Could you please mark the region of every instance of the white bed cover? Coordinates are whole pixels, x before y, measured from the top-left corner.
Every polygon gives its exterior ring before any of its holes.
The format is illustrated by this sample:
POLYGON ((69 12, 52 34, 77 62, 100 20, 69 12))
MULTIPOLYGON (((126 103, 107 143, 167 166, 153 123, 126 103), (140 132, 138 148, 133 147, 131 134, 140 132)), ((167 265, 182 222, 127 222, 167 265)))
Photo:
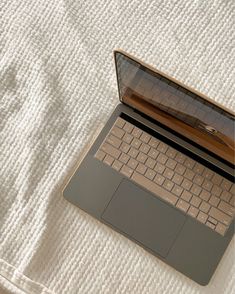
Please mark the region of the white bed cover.
POLYGON ((201 287, 148 253, 135 244, 94 219, 69 203, 60 195, 63 184, 91 135, 100 123, 105 123, 118 101, 118 96, 112 52, 116 48, 121 48, 193 87, 234 110, 235 106, 235 0, 180 0, 154 0, 136 1, 112 0, 108 1, 52 0, 10 0, 1 0, 0 5, 0 293, 41 293, 122 294, 185 293, 230 294, 235 293, 234 239, 231 243, 208 287, 201 287))

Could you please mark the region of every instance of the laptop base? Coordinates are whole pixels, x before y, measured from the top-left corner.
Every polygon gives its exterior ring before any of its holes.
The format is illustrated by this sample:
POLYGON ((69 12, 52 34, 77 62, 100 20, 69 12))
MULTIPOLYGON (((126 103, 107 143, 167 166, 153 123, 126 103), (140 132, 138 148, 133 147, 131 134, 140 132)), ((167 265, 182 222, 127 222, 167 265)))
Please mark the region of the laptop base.
MULTIPOLYGON (((123 180, 126 184, 120 188, 125 190, 125 185, 127 185, 126 189, 130 189, 128 183, 132 183, 121 174, 101 162, 94 157, 97 150, 105 138, 116 119, 123 113, 148 126, 158 132, 159 128, 145 118, 141 116, 126 105, 119 104, 86 156, 66 187, 63 193, 66 199, 99 220, 104 222, 115 230, 132 240, 180 272, 202 285, 208 284, 233 235, 234 220, 225 236, 220 235, 194 219, 181 213, 182 219, 172 233, 174 237, 170 238, 165 251, 159 247, 162 243, 161 234, 155 238, 154 243, 159 239, 159 244, 156 245, 156 249, 148 244, 138 236, 128 233, 120 224, 117 226, 116 222, 110 221, 110 210, 106 209, 113 197, 118 195, 115 193, 123 180)), ((177 224, 179 215, 178 209, 168 204, 161 201, 170 210, 175 210, 176 214, 175 219, 177 224)), ((138 185, 134 185, 134 189, 135 193, 141 194, 143 190, 138 185)), ((145 191, 147 197, 153 197, 151 192, 145 191)), ((162 129, 163 135, 171 136, 162 129)), ((148 223, 143 223, 144 227, 148 227, 148 223)), ((156 203, 161 200, 155 199, 156 203)))

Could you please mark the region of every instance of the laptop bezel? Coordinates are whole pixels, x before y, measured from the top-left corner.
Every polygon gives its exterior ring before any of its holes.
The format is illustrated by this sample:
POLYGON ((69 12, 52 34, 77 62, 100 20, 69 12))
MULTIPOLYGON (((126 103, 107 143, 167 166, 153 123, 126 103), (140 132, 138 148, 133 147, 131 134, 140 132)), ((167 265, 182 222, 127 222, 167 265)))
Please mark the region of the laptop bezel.
POLYGON ((235 112, 232 110, 217 102, 213 99, 200 92, 192 87, 189 86, 176 79, 169 75, 164 72, 160 71, 160 70, 155 68, 139 59, 133 56, 121 49, 115 49, 113 52, 113 57, 114 59, 116 76, 118 91, 119 97, 119 99, 123 104, 123 100, 121 99, 119 83, 118 78, 118 74, 116 58, 116 54, 122 54, 127 57, 133 61, 138 63, 142 66, 151 71, 162 76, 171 81, 174 83, 178 84, 178 85, 186 90, 191 92, 199 96, 203 99, 222 109, 232 115, 235 116, 235 112))

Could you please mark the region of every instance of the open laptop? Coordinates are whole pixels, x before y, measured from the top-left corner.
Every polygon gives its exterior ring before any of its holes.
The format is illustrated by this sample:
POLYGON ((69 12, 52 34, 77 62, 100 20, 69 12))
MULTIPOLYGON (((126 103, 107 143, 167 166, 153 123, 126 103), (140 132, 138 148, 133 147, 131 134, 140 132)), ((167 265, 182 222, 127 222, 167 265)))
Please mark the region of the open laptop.
POLYGON ((91 215, 140 245, 147 250, 190 278, 202 285, 208 284, 234 233, 235 194, 234 173, 234 157, 235 153, 234 130, 235 117, 234 113, 163 73, 157 71, 135 58, 122 51, 114 51, 120 103, 116 108, 96 140, 65 188, 63 193, 65 198, 91 215))

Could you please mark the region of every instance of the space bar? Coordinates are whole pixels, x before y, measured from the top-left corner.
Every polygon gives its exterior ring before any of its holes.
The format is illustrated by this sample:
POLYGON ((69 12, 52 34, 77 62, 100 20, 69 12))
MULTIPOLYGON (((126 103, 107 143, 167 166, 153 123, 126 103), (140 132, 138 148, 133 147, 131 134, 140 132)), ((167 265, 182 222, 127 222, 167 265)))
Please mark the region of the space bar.
POLYGON ((131 177, 131 179, 148 190, 164 200, 172 204, 173 205, 175 205, 178 199, 178 198, 169 192, 164 189, 160 186, 156 184, 152 181, 148 179, 142 175, 134 171, 134 172, 131 177))

